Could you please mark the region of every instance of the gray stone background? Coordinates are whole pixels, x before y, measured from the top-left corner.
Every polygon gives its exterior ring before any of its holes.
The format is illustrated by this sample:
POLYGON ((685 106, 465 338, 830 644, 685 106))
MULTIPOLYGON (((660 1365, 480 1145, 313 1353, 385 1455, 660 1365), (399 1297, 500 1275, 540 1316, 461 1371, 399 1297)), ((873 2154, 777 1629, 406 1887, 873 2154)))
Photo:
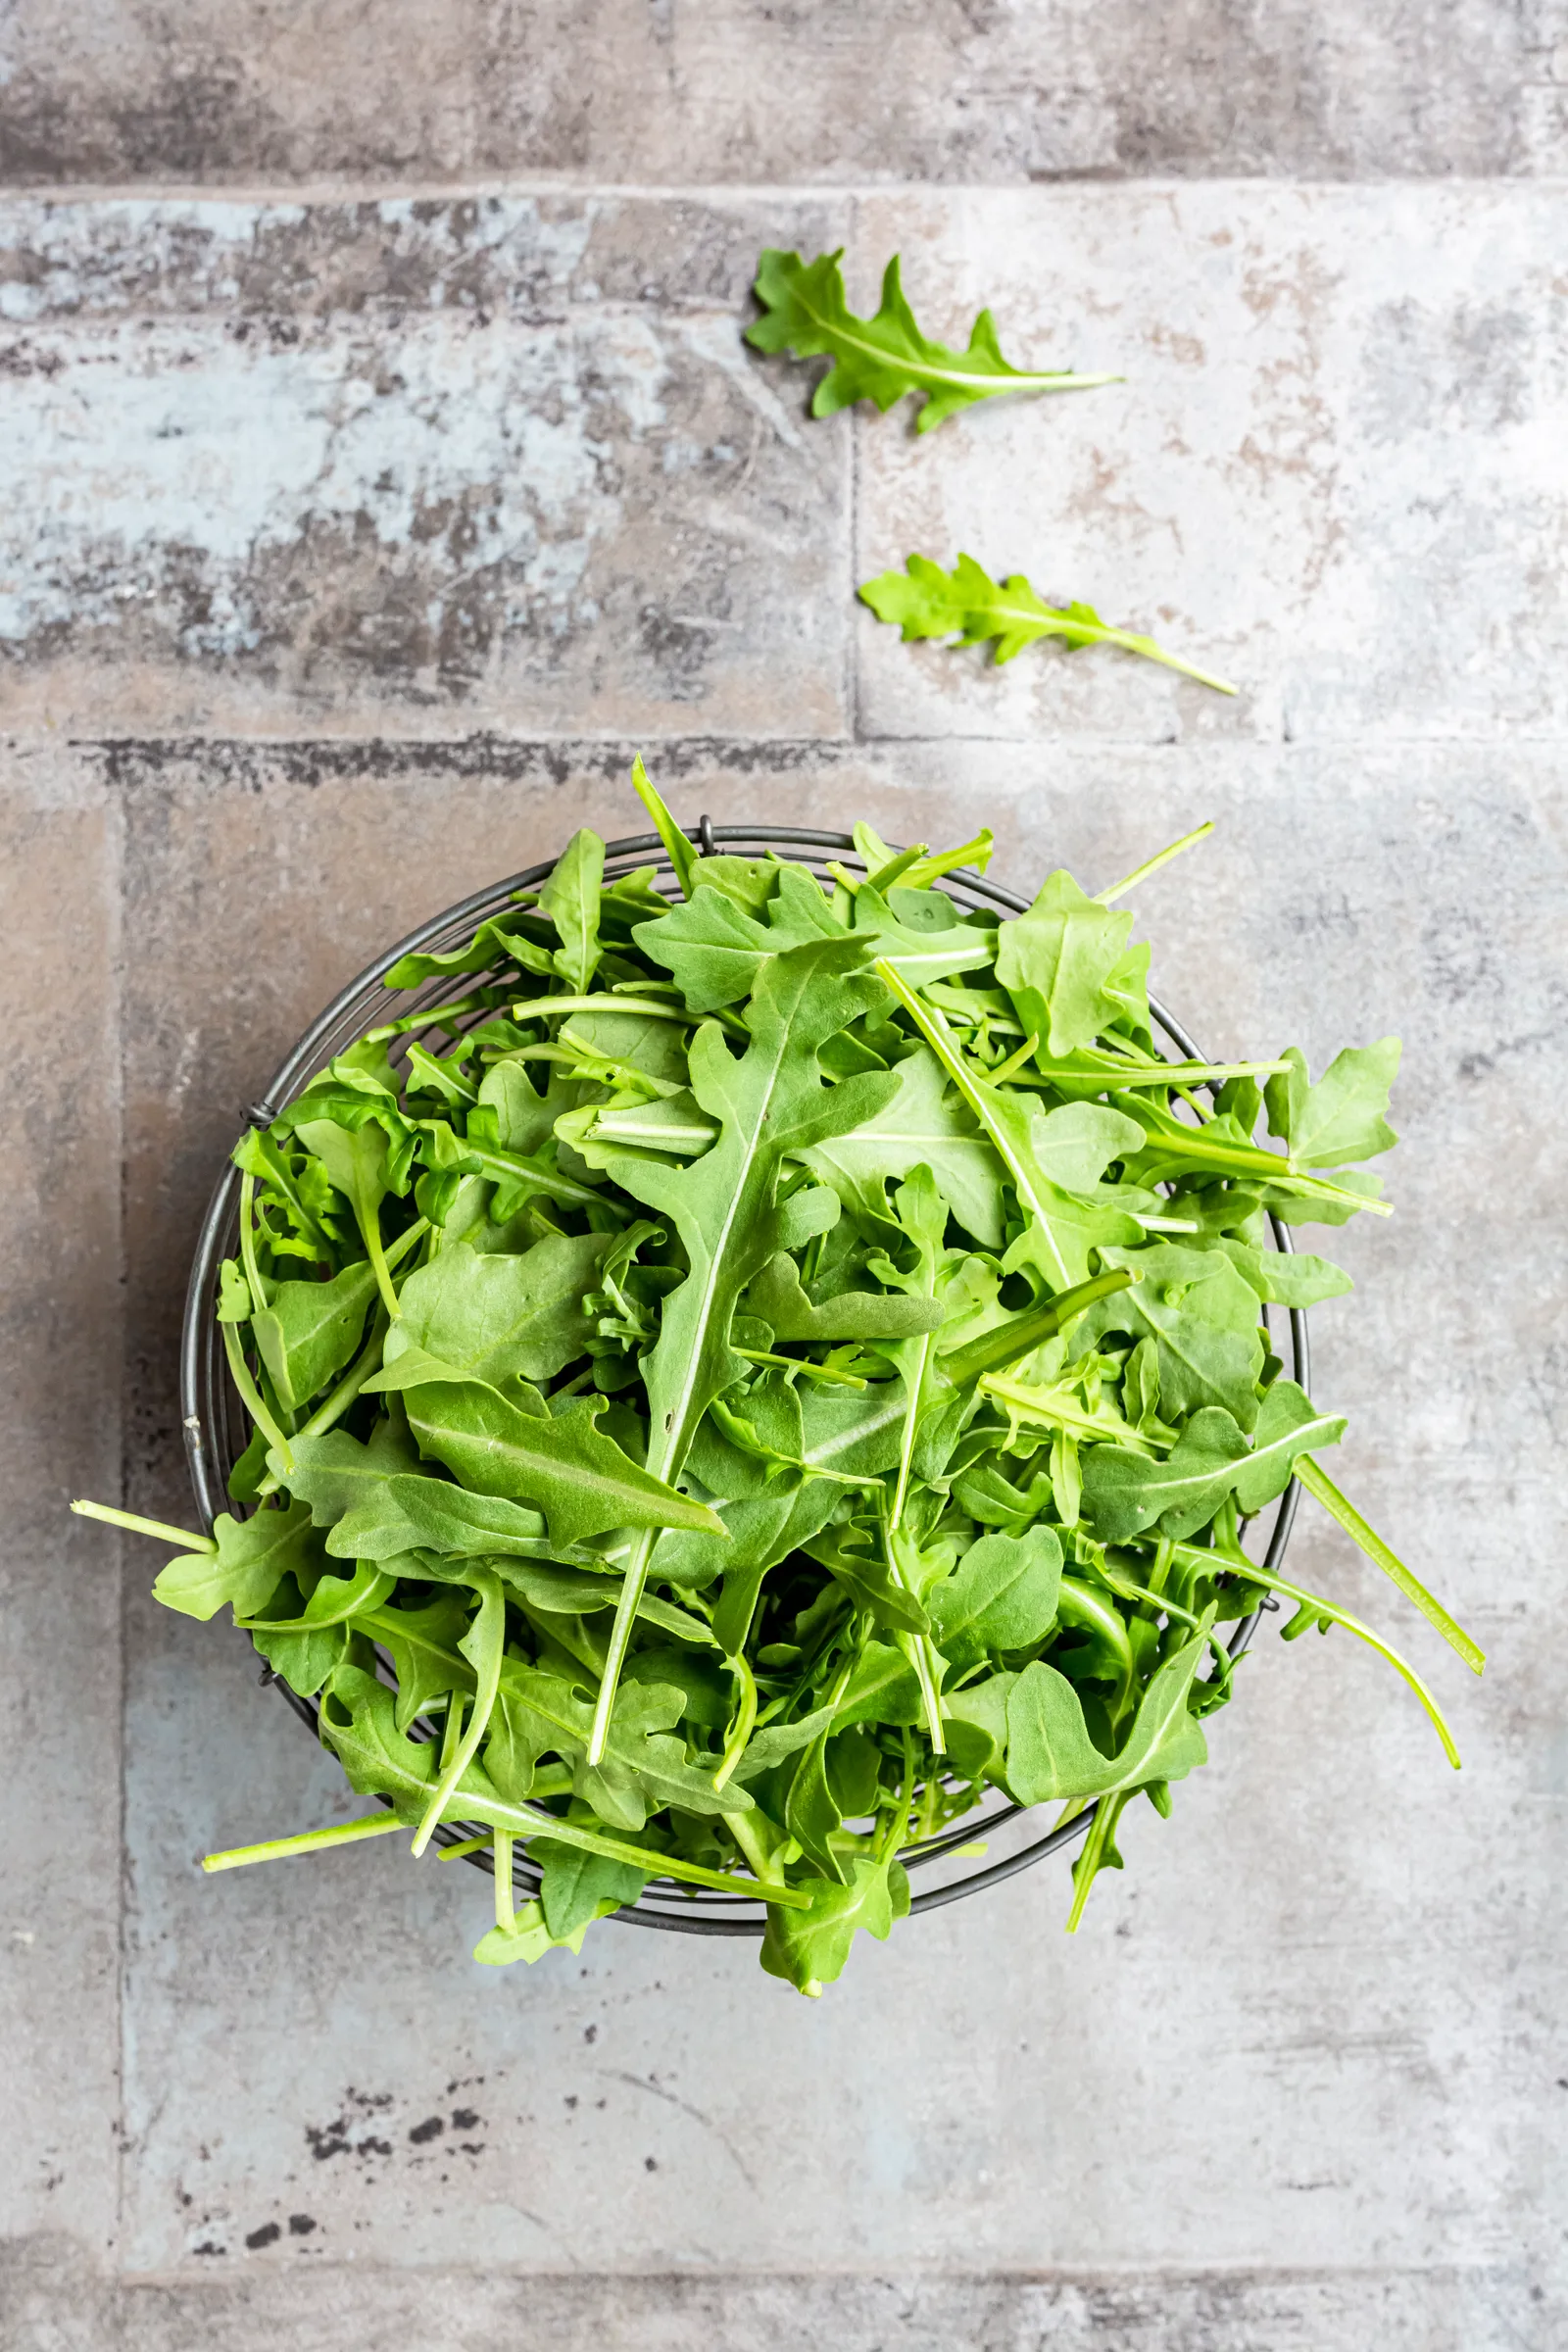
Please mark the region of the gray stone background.
POLYGON ((1553 1475, 1568 1403, 1561 1309, 1568 456, 1568 9, 1551 0, 13 0, 0 15, 0 621, 9 1078, 4 1135, 4 1859, 0 2341, 8 2352, 474 2351, 499 2344, 799 2352, 1556 2352, 1565 2343, 1561 1540, 1553 1475), (204 1883, 200 1851, 344 1814, 350 1803, 237 1642, 152 1606, 153 1553, 63 1515, 74 1492, 183 1516, 172 1361, 185 1260, 236 1113, 318 1004, 384 941, 590 822, 637 827, 623 775, 637 746, 678 808, 956 838, 989 818, 1021 884, 1065 861, 1095 888, 1205 815, 1217 836, 1143 892, 1159 988, 1215 1054, 1405 1036, 1394 1219, 1338 1237, 1359 1292, 1317 1314, 1317 1392, 1353 1416, 1343 1478, 1492 1652, 1479 1686, 1322 1521, 1302 1527, 1298 1572, 1377 1617, 1438 1685, 1466 1757, 1456 1778, 1400 1685, 1348 1641, 1263 1646, 1169 1826, 1145 1812, 1072 1942, 1056 1865, 869 1946, 818 2006, 760 1977, 750 1950, 607 1929, 525 1975, 472 1966, 486 1885, 379 1846, 204 1883), (919 317, 950 338, 989 300, 1010 355, 1124 370, 1126 385, 1067 402, 996 404, 916 442, 905 413, 809 422, 805 372, 739 344, 759 246, 843 244, 858 298, 898 245, 919 317), (1234 704, 1113 655, 1029 653, 1006 671, 878 628, 852 587, 913 549, 1023 570, 1236 676, 1234 704))

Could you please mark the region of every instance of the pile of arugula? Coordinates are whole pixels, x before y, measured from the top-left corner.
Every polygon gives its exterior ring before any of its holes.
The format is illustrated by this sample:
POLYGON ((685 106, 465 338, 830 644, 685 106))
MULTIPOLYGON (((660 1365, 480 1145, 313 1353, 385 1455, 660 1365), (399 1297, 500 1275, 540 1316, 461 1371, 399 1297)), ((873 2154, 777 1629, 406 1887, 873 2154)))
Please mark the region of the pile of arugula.
POLYGON ((1168 1813, 1171 1786, 1206 1758, 1202 1719, 1231 1696, 1234 1667, 1218 1631, 1273 1591, 1297 1604, 1287 1631, 1347 1626, 1390 1655, 1454 1748, 1426 1689, 1356 1618, 1248 1559, 1244 1528, 1299 1478, 1480 1671, 1481 1655, 1345 1500, 1317 1460, 1346 1428, 1285 1376, 1260 1328, 1261 1301, 1303 1307, 1350 1287, 1324 1258, 1268 1250, 1263 1213, 1332 1225, 1386 1204, 1357 1163, 1385 1152, 1396 1041, 1342 1053, 1315 1085, 1300 1054, 1222 1066, 1161 1061, 1150 1031, 1146 949, 1112 902, 1172 851, 1098 897, 1058 871, 1016 921, 958 910, 941 879, 987 858, 990 835, 939 856, 854 834, 866 872, 695 853, 637 765, 634 776, 667 849, 680 898, 661 897, 651 867, 607 883, 599 836, 579 831, 542 888, 454 955, 406 956, 387 985, 449 984, 447 1005, 372 1031, 240 1146, 240 1253, 223 1266, 219 1322, 255 1431, 230 1487, 253 1510, 200 1538, 96 1505, 76 1506, 179 1544, 154 1589, 168 1606, 206 1620, 226 1604, 278 1676, 309 1697, 354 1789, 388 1801, 368 1819, 208 1859, 217 1868, 408 1829, 416 1855, 445 1821, 494 1848, 498 1915, 476 1957, 532 1960, 661 1881, 764 1895, 763 1968, 812 1994, 841 1972, 858 1929, 883 1938, 909 1904, 902 1854, 995 1792, 1094 1815, 1075 1871, 1072 1928, 1136 1791, 1168 1813), (540 1873, 538 1897, 514 1904, 515 1841, 540 1873))

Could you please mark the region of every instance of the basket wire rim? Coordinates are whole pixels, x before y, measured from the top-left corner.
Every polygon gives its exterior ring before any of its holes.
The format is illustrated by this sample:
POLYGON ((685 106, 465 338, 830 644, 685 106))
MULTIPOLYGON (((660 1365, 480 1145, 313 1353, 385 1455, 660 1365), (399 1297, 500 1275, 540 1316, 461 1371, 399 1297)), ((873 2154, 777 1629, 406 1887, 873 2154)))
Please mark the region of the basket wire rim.
MULTIPOLYGON (((215 1453, 215 1410, 224 1379, 212 1313, 220 1263, 238 1200, 239 1173, 229 1158, 215 1187, 197 1236, 186 1292, 179 1363, 180 1411, 187 1465, 202 1525, 207 1533, 229 1500, 215 1453)), ((323 1062, 321 1048, 344 1049, 334 1034, 348 1016, 364 1008, 395 962, 465 927, 470 935, 482 920, 547 880, 558 860, 550 858, 484 887, 439 912, 374 959, 343 987, 292 1047, 260 1099, 242 1112, 245 1126, 266 1126, 323 1062)), ((756 1897, 706 1890, 696 1895, 678 1881, 654 1879, 638 1899, 608 1916, 626 1924, 685 1934, 760 1937, 766 1928, 756 1897), (714 1916, 726 1905, 750 1906, 745 1917, 714 1916)), ((1098 1810, 1098 1800, 1022 1848, 959 1879, 912 1895, 910 1913, 924 1913, 999 1885, 1085 1836, 1098 1810)), ((760 824, 713 825, 706 814, 682 831, 701 856, 715 855, 719 844, 765 852, 775 846, 823 850, 860 863, 852 836, 836 831, 760 824)), ((979 1807, 937 1837, 900 1849, 905 1868, 919 1869, 995 1833, 1033 1809, 1012 1803, 988 1814, 979 1807)), ((1030 901, 967 867, 944 877, 950 885, 1016 914, 1026 913, 1030 901)), ((1280 1499, 1261 1566, 1277 1569, 1288 1544, 1301 1490, 1294 1478, 1280 1499)), ((674 871, 660 834, 650 832, 606 843, 606 862, 647 857, 665 874, 674 871)), ((1304 1310, 1288 1309, 1293 1377, 1310 1394, 1310 1351, 1304 1310)), ((1189 1059, 1204 1058, 1183 1024, 1152 994, 1151 1015, 1168 1040, 1189 1059)), ((302 1722, 319 1739, 318 1710, 267 1668, 262 1679, 276 1688, 302 1722)), ((1227 1647, 1233 1662, 1247 1652, 1269 1600, 1240 1620, 1227 1647)), ((537 1893, 538 1869, 518 1854, 514 1867, 524 1897, 537 1893)), ((1265 1212, 1276 1251, 1294 1253, 1288 1228, 1274 1210, 1265 1212)), ((449 1845, 465 1837, 465 1824, 442 1824, 435 1839, 449 1845)), ((485 1872, 494 1870, 491 1853, 478 1850, 466 1858, 485 1872)))

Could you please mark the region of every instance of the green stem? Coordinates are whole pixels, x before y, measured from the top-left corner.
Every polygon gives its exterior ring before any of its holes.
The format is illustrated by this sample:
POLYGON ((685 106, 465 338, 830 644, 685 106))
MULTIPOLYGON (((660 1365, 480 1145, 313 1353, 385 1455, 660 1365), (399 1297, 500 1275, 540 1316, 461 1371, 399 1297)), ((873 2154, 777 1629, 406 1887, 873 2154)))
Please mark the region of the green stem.
POLYGON ((809 1359, 790 1357, 770 1351, 738 1348, 731 1342, 731 1350, 744 1360, 805 1374, 825 1384, 845 1386, 861 1392, 869 1385, 864 1378, 830 1366, 816 1364, 809 1359))
POLYGON ((442 1025, 448 1018, 478 1009, 486 1009, 490 990, 480 989, 458 1001, 380 1025, 365 1033, 363 1042, 368 1044, 384 1042, 417 1028, 442 1025))
POLYGON ((474 1621, 473 1636, 480 1658, 476 1666, 476 1694, 467 1724, 442 1767, 410 1848, 415 1859, 422 1855, 450 1798, 488 1729, 498 1690, 505 1641, 505 1600, 499 1579, 492 1571, 475 1571, 471 1581, 480 1597, 480 1610, 474 1621))
POLYGON ((1420 1611, 1478 1677, 1484 1671, 1485 1653, 1369 1525, 1310 1454, 1300 1454, 1294 1465, 1297 1478, 1420 1611))
POLYGON ((269 1299, 256 1256, 254 1208, 255 1177, 248 1172, 242 1174, 239 1208, 239 1233, 242 1262, 255 1312, 260 1313, 268 1309, 269 1299))
POLYGON ((549 996, 518 1002, 508 1008, 514 1018, 539 1018, 579 1011, 617 1012, 665 1020, 689 1027, 697 1025, 695 1018, 682 1007, 639 999, 591 994, 580 996, 549 996))
POLYGON ((987 1072, 988 1082, 994 1085, 1001 1085, 1011 1079, 1034 1055, 1039 1046, 1040 1036, 1038 1031, 1033 1031, 1026 1036, 1022 1044, 987 1072))
POLYGON ((1460 1770, 1460 1756, 1436 1700, 1420 1677, 1395 1649, 1363 1622, 1347 1611, 1281 1577, 1277 1571, 1263 1568, 1227 1550, 1208 1550, 1179 1542, 1173 1547, 1176 1558, 1212 1576, 1217 1566, 1277 1592, 1362 1639, 1394 1667, 1419 1699, 1438 1734, 1451 1766, 1460 1770))
POLYGON ((74 1499, 69 1506, 73 1513, 174 1544, 187 1551, 198 1553, 215 1553, 219 1547, 213 1539, 186 1531, 175 1526, 85 1499, 74 1499))
MULTIPOLYGON (((988 619, 1022 624, 1039 636, 1067 638, 1075 647, 1087 642, 1113 645, 1171 669, 1231 697, 1238 693, 1236 686, 1160 648, 1153 639, 1104 623, 1090 624, 1074 614, 1046 608, 1043 619, 1042 611, 1013 606, 997 599, 976 610, 988 619)), ((993 636, 1004 632, 995 626, 986 633, 993 636)))
POLYGON ((1131 1792, 1122 1790, 1099 1798, 1088 1835, 1072 1867, 1075 1891, 1065 1933, 1076 1934, 1095 1880, 1099 1873, 1106 1847, 1112 1842, 1115 1826, 1131 1792))
MULTIPOLYGON (((514 1805, 463 1793, 464 1812, 524 1838, 545 1837, 647 1871, 651 1864, 657 1875, 750 1897, 764 1893, 768 1901, 799 1909, 810 1908, 811 1895, 794 1888, 768 1884, 760 1888, 753 1881, 722 1873, 586 1830, 524 1805, 514 1805)), ((213 1872, 282 1858, 409 1826, 396 1812, 201 1858, 204 1871, 213 1872)))
POLYGON ((738 1654, 726 1659, 726 1664, 736 1675, 740 1683, 740 1700, 734 1721, 727 1735, 721 1761, 712 1778, 712 1786, 716 1792, 723 1788, 743 1754, 755 1727, 758 1710, 758 1690, 750 1666, 744 1655, 738 1654))
POLYGON ((265 1861, 287 1858, 385 1835, 406 1826, 396 1812, 386 1811, 375 1815, 253 1845, 204 1855, 200 1860, 203 1871, 210 1874, 265 1861))
POLYGON ((940 1359, 940 1367, 956 1388, 971 1385, 985 1374, 1001 1371, 1041 1346, 1095 1301, 1129 1288, 1140 1278, 1132 1269, 1120 1268, 1097 1276, 1058 1295, 1042 1307, 1018 1316, 940 1359))
POLYGON ((1212 820, 1206 821, 1178 839, 1134 869, 1116 884, 1094 895, 1098 903, 1107 906, 1157 871, 1167 863, 1215 830, 1212 820))
POLYGON ((493 1834, 495 1887, 495 1917, 497 1926, 505 1932, 513 1930, 515 1916, 514 1894, 513 1864, 514 1836, 498 1827, 493 1834))
POLYGON ((268 1408, 244 1359, 236 1327, 225 1323, 221 1327, 228 1369, 236 1389, 251 1417, 267 1438, 270 1448, 278 1452, 288 1472, 294 1471, 295 1462, 287 1438, 268 1408))
POLYGON ((393 1284, 380 1233, 378 1204, 366 1205, 357 1198, 354 1202, 358 1222, 382 1301, 389 1318, 394 1321, 401 1319, 401 1303, 393 1284))
POLYGON ((580 1183, 536 1157, 478 1143, 465 1136, 457 1146, 464 1158, 476 1160, 482 1169, 495 1169, 505 1176, 514 1176, 526 1180, 547 1197, 568 1206, 613 1208, 615 1204, 603 1193, 580 1183))

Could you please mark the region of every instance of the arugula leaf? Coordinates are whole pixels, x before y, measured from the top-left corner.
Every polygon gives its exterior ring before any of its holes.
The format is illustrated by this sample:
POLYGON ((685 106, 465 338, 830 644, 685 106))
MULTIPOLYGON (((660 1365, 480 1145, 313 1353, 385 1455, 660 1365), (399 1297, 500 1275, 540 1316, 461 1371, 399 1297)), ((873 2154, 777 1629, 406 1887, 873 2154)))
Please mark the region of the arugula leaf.
POLYGON ((261 1354, 283 1407, 290 1412, 324 1388, 349 1361, 360 1344, 367 1314, 378 1292, 375 1271, 367 1259, 348 1267, 327 1282, 285 1281, 274 1285, 269 1306, 250 1317, 261 1354))
POLYGON ((1160 1398, 1165 1411, 1183 1415, 1216 1405, 1225 1407, 1244 1430, 1251 1430, 1257 1415, 1256 1384, 1263 1365, 1263 1347, 1258 1328, 1255 1292, 1226 1256, 1163 1242, 1129 1252, 1107 1244, 1102 1253, 1107 1263, 1140 1276, 1135 1287, 1102 1299, 1087 1311, 1079 1330, 1122 1331, 1156 1341, 1160 1398))
POLYGON ((591 1921, 604 1914, 605 1907, 616 1908, 634 1903, 653 1873, 543 1838, 532 1842, 530 1857, 541 1865, 540 1908, 553 1940, 569 1945, 571 1937, 591 1921))
POLYGON ((299 1122, 294 1132, 322 1164, 333 1187, 349 1200, 387 1313, 395 1321, 401 1311, 383 1251, 378 1210, 388 1193, 398 1189, 394 1157, 387 1127, 368 1114, 353 1128, 327 1116, 299 1122))
POLYGON ((805 264, 798 253, 766 248, 760 257, 755 292, 766 315, 746 330, 746 341, 766 354, 790 349, 801 360, 827 355, 833 364, 816 388, 810 412, 819 418, 869 398, 884 415, 906 391, 922 395, 916 428, 923 433, 978 400, 1008 392, 1087 390, 1121 380, 1112 374, 1079 375, 1067 370, 1025 371, 1004 360, 989 309, 977 315, 966 350, 961 355, 928 339, 919 330, 902 289, 898 255, 886 265, 878 313, 870 319, 858 318, 848 308, 841 271, 842 249, 805 264))
POLYGON ((1077 601, 1056 609, 1044 603, 1025 576, 1017 572, 998 584, 973 558, 961 553, 951 575, 930 558, 911 553, 904 572, 892 569, 862 584, 857 592, 882 621, 900 626, 905 643, 927 638, 956 639, 966 648, 997 638, 996 664, 1005 663, 1028 645, 1043 638, 1054 638, 1070 651, 1093 645, 1110 645, 1164 666, 1223 694, 1234 696, 1238 688, 1160 647, 1152 638, 1106 624, 1092 606, 1077 601))
POLYGON ((841 1976, 857 1932, 865 1932, 881 1941, 887 1938, 896 1920, 907 1915, 909 1904, 908 1875, 891 1854, 881 1859, 857 1859, 848 1886, 822 1882, 812 1886, 810 1909, 804 1914, 770 1905, 760 1955, 763 1971, 792 1984, 808 1997, 819 1997, 824 1984, 841 1976))
POLYGON ((802 1153, 804 1163, 837 1189, 847 1207, 874 1229, 890 1223, 885 1195, 886 1180, 906 1178, 918 1164, 931 1168, 956 1220, 987 1249, 999 1250, 1003 1245, 1002 1162, 980 1132, 974 1112, 960 1100, 936 1054, 923 1043, 894 1067, 897 1089, 883 1108, 849 1131, 802 1153))
POLYGON ((714 1514, 677 1494, 658 1473, 639 1468, 614 1442, 597 1430, 593 1408, 579 1399, 554 1418, 523 1411, 491 1386, 409 1349, 385 1368, 379 1382, 402 1392, 410 1425, 424 1453, 444 1463, 470 1492, 528 1503, 545 1513, 554 1541, 574 1544, 612 1527, 714 1529, 714 1514))
POLYGON ((1060 1539, 1050 1526, 1036 1526, 1019 1539, 1002 1533, 983 1537, 970 1547, 952 1576, 934 1590, 927 1602, 936 1642, 951 1667, 961 1671, 993 1651, 1018 1650, 1038 1645, 1055 1620, 1062 1563, 1060 1539))
POLYGON ((1068 874, 1058 871, 1049 876, 1027 913, 1001 926, 996 962, 997 978, 1008 992, 1023 1027, 1040 1040, 1047 1057, 1058 1059, 1116 1026, 1123 1006, 1106 994, 1106 984, 1118 970, 1128 947, 1133 916, 1107 907, 1088 896, 1068 874))
POLYGON ((429 1264, 410 1276, 402 1291, 403 1321, 387 1342, 389 1362, 413 1345, 482 1381, 495 1382, 516 1374, 534 1382, 550 1379, 584 1352, 593 1331, 583 1306, 609 1244, 607 1235, 548 1235, 520 1254, 477 1252, 461 1240, 442 1249, 429 1264))
POLYGON ((1284 1057, 1291 1065, 1287 1073, 1270 1077, 1264 1089, 1270 1131, 1286 1143, 1293 1162, 1299 1167, 1330 1167, 1374 1156, 1392 1148, 1397 1139, 1386 1119, 1390 1092, 1400 1059, 1400 1042, 1392 1036, 1366 1048, 1342 1050, 1318 1083, 1310 1083, 1305 1059, 1298 1048, 1290 1048, 1284 1057))
POLYGON ((1150 1680, 1126 1741, 1117 1753, 1107 1757, 1092 1742, 1074 1685, 1050 1665, 1037 1660, 1020 1673, 1006 1700, 1008 1784, 1019 1802, 1031 1804, 1066 1797, 1095 1796, 1182 1777, 1207 1759, 1204 1737, 1187 1704, 1197 1669, 1204 1654, 1213 1610, 1208 1611, 1198 1635, 1165 1659, 1150 1680))
POLYGON ((553 921, 561 941, 554 957, 556 970, 576 994, 586 993, 602 959, 599 931, 605 850, 601 837, 584 828, 574 835, 539 894, 539 909, 553 921))
POLYGON ((227 1602, 237 1618, 260 1615, 285 1575, 312 1572, 318 1556, 311 1535, 311 1514, 303 1503, 292 1502, 282 1509, 264 1510, 243 1522, 221 1513, 214 1523, 215 1548, 171 1559, 153 1584, 154 1596, 176 1612, 207 1622, 227 1602))

